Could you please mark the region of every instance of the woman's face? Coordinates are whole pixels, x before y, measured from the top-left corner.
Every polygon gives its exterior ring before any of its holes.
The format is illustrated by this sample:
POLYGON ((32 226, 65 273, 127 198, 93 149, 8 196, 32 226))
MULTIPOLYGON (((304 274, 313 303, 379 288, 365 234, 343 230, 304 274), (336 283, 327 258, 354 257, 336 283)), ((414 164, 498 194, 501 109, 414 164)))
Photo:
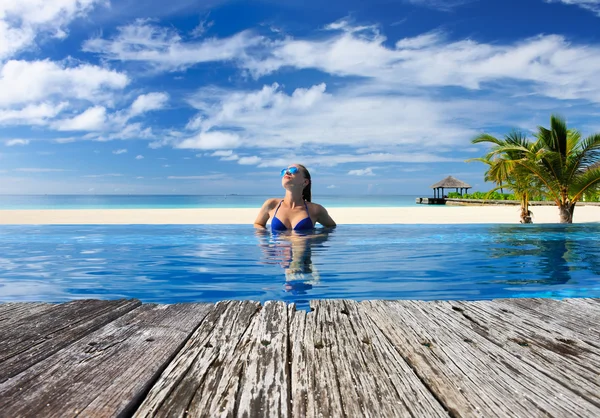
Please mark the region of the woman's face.
POLYGON ((288 171, 285 172, 282 178, 282 186, 287 189, 299 188, 302 190, 308 182, 304 175, 302 169, 296 165, 291 165, 288 167, 288 171), (293 174, 289 171, 293 167, 298 170, 293 174))

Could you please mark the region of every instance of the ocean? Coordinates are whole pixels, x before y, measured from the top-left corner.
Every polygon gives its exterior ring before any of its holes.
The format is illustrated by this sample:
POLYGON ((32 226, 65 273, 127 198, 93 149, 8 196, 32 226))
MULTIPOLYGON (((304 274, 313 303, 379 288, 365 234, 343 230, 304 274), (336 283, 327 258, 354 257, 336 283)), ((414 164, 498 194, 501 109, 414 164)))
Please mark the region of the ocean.
MULTIPOLYGON (((111 195, 0 195, 0 209, 144 209, 159 208, 164 209, 183 208, 259 208, 267 198, 277 196, 254 195, 111 195)), ((407 207, 416 205, 415 201, 416 195, 374 195, 352 196, 316 195, 312 200, 327 207, 407 207)))

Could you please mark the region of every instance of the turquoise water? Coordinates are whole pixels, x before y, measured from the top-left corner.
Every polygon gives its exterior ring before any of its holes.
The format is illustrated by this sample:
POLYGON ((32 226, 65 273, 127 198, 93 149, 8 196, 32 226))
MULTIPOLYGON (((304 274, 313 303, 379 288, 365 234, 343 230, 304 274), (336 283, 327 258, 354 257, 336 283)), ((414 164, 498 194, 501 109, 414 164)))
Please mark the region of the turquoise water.
MULTIPOLYGON (((259 209, 267 198, 276 196, 251 196, 229 195, 210 196, 196 195, 0 195, 0 209, 107 209, 138 208, 254 208, 259 209)), ((329 207, 403 207, 415 205, 415 196, 317 196, 312 197, 314 201, 329 207)))
POLYGON ((511 297, 600 297, 600 224, 576 224, 572 225, 363 225, 341 226, 332 231, 321 230, 307 235, 274 234, 256 231, 250 226, 229 225, 35 226, 3 226, 0 230, 0 302, 17 301, 38 301, 59 302, 82 298, 138 298, 145 302, 212 302, 225 299, 280 300, 297 303, 300 308, 307 308, 309 300, 319 298, 453 300, 474 300, 511 297))

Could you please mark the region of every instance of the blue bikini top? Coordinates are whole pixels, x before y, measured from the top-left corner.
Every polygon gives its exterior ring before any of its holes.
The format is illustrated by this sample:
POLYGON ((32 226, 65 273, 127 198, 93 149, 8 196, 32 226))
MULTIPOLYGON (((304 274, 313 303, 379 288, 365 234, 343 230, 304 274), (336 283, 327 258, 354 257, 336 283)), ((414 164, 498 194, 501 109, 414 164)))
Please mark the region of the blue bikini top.
MULTIPOLYGON (((305 201, 305 205, 306 211, 308 216, 297 223, 293 228, 293 230, 300 230, 313 229, 314 225, 311 219, 309 214, 308 209, 306 202, 305 201)), ((279 204, 275 212, 273 219, 271 223, 271 229, 279 231, 286 230, 288 229, 284 223, 279 220, 276 216, 279 209, 283 200, 279 204)))

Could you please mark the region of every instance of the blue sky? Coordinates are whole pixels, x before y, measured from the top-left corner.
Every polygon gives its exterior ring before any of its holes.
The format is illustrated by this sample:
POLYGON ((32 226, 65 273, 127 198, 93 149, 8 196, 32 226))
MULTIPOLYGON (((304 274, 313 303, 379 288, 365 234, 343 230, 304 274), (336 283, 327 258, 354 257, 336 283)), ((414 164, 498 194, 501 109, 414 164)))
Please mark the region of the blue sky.
POLYGON ((297 161, 311 169, 315 201, 319 194, 429 194, 430 185, 451 174, 484 191, 483 165, 464 161, 482 155, 484 149, 469 142, 480 131, 500 135, 515 127, 532 133, 538 125, 548 125, 551 112, 560 114, 585 134, 600 132, 600 0, 393 0, 312 2, 295 0, 234 1, 150 0, 4 0, 0 5, 0 194, 281 194, 279 170, 297 161))

